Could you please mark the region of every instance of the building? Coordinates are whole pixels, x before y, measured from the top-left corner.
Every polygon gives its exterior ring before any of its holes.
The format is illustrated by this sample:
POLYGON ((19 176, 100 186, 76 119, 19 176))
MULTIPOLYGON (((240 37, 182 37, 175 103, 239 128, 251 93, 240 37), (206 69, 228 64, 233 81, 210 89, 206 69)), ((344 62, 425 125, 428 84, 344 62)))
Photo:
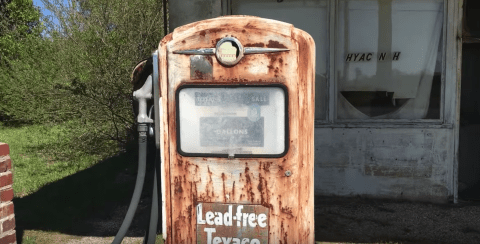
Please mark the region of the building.
MULTIPOLYGON (((475 52, 466 55, 464 66, 468 71, 466 85, 469 89, 461 89, 462 51, 462 23, 464 11, 462 0, 206 0, 190 0, 186 1, 169 1, 169 30, 188 23, 224 15, 251 15, 288 22, 310 34, 316 42, 315 195, 360 195, 433 201, 457 201, 459 176, 463 188, 473 188, 480 180, 480 150, 467 140, 478 142, 480 131, 475 124, 480 124, 479 97, 476 93, 480 90, 475 73, 479 70, 475 66, 480 49, 472 47, 475 52), (459 150, 462 138, 466 138, 465 149, 459 150), (461 111, 465 111, 465 120, 460 124, 461 111)), ((480 23, 472 19, 469 34, 480 33, 480 23)), ((468 37, 469 42, 479 42, 474 37, 468 37)))

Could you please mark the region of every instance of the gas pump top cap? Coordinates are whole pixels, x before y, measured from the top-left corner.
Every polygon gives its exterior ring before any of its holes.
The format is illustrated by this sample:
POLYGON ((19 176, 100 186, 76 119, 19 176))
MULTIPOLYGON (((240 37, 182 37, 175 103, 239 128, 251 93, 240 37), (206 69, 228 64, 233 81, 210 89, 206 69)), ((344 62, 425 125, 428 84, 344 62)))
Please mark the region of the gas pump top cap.
POLYGON ((211 55, 215 54, 218 61, 222 64, 228 66, 232 66, 236 64, 243 58, 244 54, 256 54, 278 52, 289 51, 289 49, 283 48, 273 48, 251 47, 244 47, 237 38, 233 37, 225 37, 218 41, 215 48, 205 48, 185 50, 181 50, 173 51, 174 54, 200 55, 211 55))

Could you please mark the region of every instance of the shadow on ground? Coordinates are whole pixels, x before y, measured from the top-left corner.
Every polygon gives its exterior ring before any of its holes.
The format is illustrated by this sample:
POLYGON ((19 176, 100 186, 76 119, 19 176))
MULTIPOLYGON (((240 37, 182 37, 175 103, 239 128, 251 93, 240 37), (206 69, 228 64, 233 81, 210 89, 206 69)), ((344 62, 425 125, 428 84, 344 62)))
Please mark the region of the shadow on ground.
MULTIPOLYGON (((23 198, 14 198, 14 204, 16 219, 17 243, 21 244, 24 230, 40 230, 58 232, 72 235, 87 236, 114 236, 119 229, 130 203, 137 175, 137 155, 133 153, 124 153, 107 159, 87 169, 47 185, 36 192, 23 198)), ((153 164, 149 163, 147 167, 147 173, 140 203, 131 226, 126 236, 135 237, 143 237, 149 220, 153 177, 153 164)), ((152 162, 152 156, 149 154, 149 162, 152 162)), ((161 220, 159 227, 161 229, 161 220)))
MULTIPOLYGON (((372 199, 357 197, 344 197, 316 196, 315 201, 315 240, 325 242, 382 243, 390 241, 397 243, 480 243, 480 202, 470 201, 462 201, 458 204, 436 204, 394 200, 372 199)), ((38 191, 26 197, 14 199, 16 219, 17 243, 22 244, 23 230, 40 230, 58 232, 72 235, 98 237, 115 236, 125 216, 132 195, 137 173, 137 156, 133 153, 124 153, 103 161, 90 168, 45 186, 38 191)), ((141 202, 127 236, 132 237, 143 237, 149 220, 152 185, 153 180, 152 163, 147 166, 147 176, 141 202)), ((150 154, 149 162, 153 161, 150 154)))

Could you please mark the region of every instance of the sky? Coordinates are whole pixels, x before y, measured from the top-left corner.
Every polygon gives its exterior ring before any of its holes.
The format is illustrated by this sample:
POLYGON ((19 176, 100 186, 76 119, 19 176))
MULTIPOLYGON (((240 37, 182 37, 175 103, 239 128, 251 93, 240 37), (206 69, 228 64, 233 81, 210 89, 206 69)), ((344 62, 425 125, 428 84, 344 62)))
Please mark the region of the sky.
MULTIPOLYGON (((52 14, 52 13, 44 7, 44 6, 41 0, 33 0, 33 5, 37 7, 40 7, 41 12, 43 16, 53 15, 52 14)), ((58 24, 58 21, 55 17, 54 19, 54 23, 57 24, 58 24)), ((64 0, 62 1, 65 3, 68 1, 64 0)))

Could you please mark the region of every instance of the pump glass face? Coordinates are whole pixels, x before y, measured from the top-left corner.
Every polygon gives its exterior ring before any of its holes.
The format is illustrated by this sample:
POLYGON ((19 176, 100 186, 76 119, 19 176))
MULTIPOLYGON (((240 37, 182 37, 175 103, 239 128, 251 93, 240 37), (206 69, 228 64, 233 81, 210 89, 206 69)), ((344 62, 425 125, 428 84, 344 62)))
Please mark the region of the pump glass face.
POLYGON ((177 94, 178 105, 177 136, 179 140, 177 145, 179 152, 183 155, 191 156, 212 155, 236 157, 281 156, 286 152, 286 124, 287 96, 285 88, 280 86, 261 86, 249 87, 227 86, 217 86, 199 87, 185 86, 180 88, 177 94))

